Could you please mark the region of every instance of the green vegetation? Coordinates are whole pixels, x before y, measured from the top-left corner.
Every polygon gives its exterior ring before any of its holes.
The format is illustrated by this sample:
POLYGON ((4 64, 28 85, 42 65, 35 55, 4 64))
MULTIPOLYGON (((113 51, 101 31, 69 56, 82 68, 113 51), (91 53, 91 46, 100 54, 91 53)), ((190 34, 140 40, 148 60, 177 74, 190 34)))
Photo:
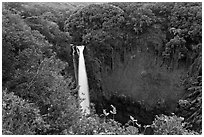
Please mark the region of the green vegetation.
MULTIPOLYGON (((165 114, 160 113, 152 122, 149 126, 154 131, 154 134, 180 134, 186 135, 191 134, 201 134, 202 130, 202 54, 201 50, 202 46, 202 3, 95 3, 12 3, 2 3, 2 123, 2 134, 17 135, 32 135, 93 134, 109 134, 114 135, 121 134, 153 134, 153 133, 147 133, 147 126, 141 125, 136 115, 129 115, 126 124, 121 124, 116 117, 120 115, 120 108, 114 104, 111 106, 104 101, 102 96, 110 97, 116 94, 103 91, 101 87, 101 75, 100 71, 106 67, 110 73, 114 71, 116 61, 113 55, 118 54, 120 62, 125 62, 125 55, 136 50, 149 54, 162 60, 161 66, 164 66, 170 73, 176 69, 181 68, 185 69, 186 74, 180 79, 185 91, 184 96, 177 102, 178 106, 175 110, 175 114, 165 114), (86 47, 85 55, 92 104, 92 115, 85 117, 81 115, 77 95, 78 89, 75 80, 71 43, 77 45, 84 44, 86 47)), ((165 104, 156 107, 165 108, 165 104)), ((144 104, 140 103, 140 107, 146 107, 144 104)), ((132 111, 138 111, 134 107, 132 111)))

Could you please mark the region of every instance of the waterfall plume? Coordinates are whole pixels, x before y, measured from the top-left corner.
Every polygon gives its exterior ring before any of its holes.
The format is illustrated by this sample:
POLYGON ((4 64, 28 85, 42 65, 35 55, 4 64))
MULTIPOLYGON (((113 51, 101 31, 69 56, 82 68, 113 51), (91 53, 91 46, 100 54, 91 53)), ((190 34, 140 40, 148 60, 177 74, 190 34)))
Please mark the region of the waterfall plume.
POLYGON ((78 74, 78 80, 79 90, 78 95, 79 93, 79 97, 81 100, 80 105, 82 109, 82 111, 85 115, 90 114, 90 107, 89 92, 88 81, 87 76, 85 63, 83 51, 84 50, 84 46, 77 46, 77 48, 79 52, 79 57, 78 74))

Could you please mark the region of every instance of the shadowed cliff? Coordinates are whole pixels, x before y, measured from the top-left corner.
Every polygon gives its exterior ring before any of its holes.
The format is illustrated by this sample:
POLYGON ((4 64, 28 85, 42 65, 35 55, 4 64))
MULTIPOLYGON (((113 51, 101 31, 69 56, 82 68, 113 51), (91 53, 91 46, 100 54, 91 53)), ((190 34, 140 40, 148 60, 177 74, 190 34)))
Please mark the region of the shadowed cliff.
POLYGON ((136 51, 133 57, 127 55, 127 61, 123 63, 119 62, 115 65, 115 69, 111 71, 112 70, 102 72, 102 85, 104 93, 110 95, 116 92, 116 94, 121 95, 129 96, 136 101, 143 102, 147 108, 153 107, 158 103, 167 103, 170 110, 173 110, 179 98, 181 98, 184 91, 182 86, 180 84, 180 79, 182 75, 185 71, 184 69, 177 69, 170 71, 165 67, 160 65, 162 64, 161 59, 157 59, 153 55, 146 53, 141 53, 136 51))

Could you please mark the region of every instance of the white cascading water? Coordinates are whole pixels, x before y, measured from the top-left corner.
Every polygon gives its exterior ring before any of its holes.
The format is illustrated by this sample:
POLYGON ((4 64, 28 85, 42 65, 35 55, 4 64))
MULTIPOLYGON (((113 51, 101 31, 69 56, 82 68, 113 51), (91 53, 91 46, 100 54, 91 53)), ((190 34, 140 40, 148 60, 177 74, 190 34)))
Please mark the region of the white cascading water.
POLYGON ((79 98, 83 101, 80 104, 80 105, 82 109, 82 111, 85 115, 90 114, 90 105, 89 94, 89 90, 87 76, 84 57, 83 50, 84 50, 84 46, 77 46, 77 48, 79 51, 79 58, 78 75, 78 80, 79 90, 78 95, 79 93, 79 98))

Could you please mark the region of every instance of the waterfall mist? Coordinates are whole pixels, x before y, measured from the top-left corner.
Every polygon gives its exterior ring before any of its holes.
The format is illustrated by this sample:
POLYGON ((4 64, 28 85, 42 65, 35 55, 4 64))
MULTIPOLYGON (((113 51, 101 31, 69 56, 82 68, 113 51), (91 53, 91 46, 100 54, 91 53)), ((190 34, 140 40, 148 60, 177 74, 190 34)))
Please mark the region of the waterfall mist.
POLYGON ((113 71, 108 72, 104 70, 102 79, 103 85, 103 89, 107 97, 115 92, 118 96, 123 95, 131 97, 135 101, 140 102, 145 105, 147 109, 151 109, 155 107, 158 103, 165 105, 170 110, 174 110, 176 106, 177 101, 183 96, 184 91, 182 85, 180 85, 180 78, 186 70, 180 69, 176 69, 172 71, 168 71, 165 67, 161 67, 162 61, 158 58, 156 64, 155 57, 151 54, 135 52, 133 59, 127 55, 126 60, 123 64, 119 61, 115 62, 115 66, 113 71))

